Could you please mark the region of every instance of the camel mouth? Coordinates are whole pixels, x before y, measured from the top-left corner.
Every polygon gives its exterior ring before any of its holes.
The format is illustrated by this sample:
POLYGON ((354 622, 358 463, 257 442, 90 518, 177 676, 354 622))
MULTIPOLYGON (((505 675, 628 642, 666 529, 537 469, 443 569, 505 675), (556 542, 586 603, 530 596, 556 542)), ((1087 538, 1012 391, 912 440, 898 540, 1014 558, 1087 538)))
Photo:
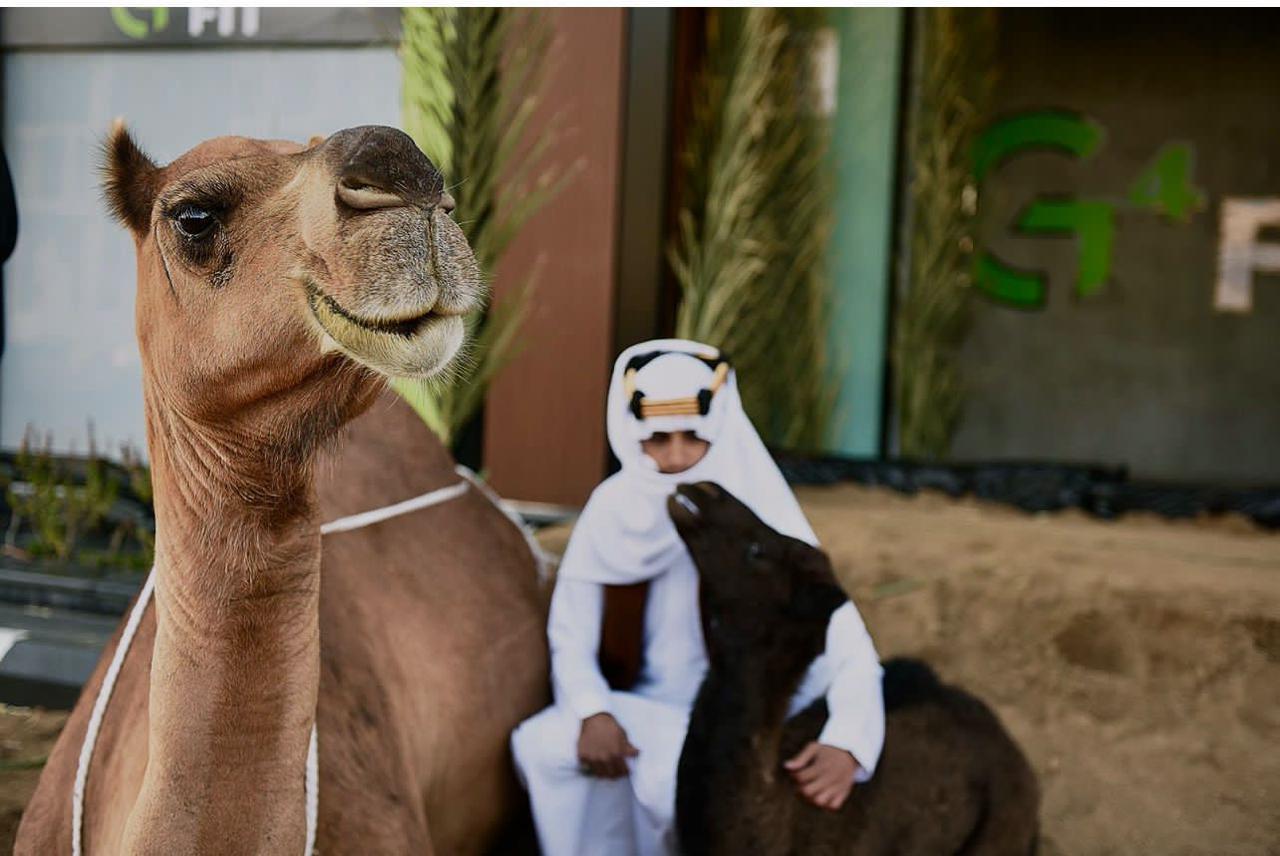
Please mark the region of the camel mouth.
MULTIPOLYGON (((441 316, 432 309, 406 317, 391 319, 372 319, 364 318, 343 308, 337 301, 313 284, 308 284, 308 290, 312 301, 321 301, 326 309, 353 325, 371 332, 408 337, 415 335, 422 327, 433 319, 441 316)), ((313 305, 313 314, 316 311, 313 305)))
POLYGON ((335 348, 368 368, 388 377, 425 379, 439 373, 461 349, 465 335, 465 324, 461 316, 437 312, 435 307, 398 318, 366 318, 346 309, 314 283, 306 281, 307 301, 312 316, 325 336, 327 348, 335 348))
POLYGON ((691 494, 691 488, 686 485, 680 485, 667 501, 667 511, 678 531, 685 533, 694 529, 702 522, 703 512, 691 494))

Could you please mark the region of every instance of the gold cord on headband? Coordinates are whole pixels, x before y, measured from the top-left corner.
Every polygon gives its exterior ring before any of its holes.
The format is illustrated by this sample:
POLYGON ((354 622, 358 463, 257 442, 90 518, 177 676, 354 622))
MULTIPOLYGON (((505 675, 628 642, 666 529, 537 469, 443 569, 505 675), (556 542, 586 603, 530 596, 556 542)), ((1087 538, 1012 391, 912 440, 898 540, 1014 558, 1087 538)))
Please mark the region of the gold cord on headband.
POLYGON ((623 376, 624 390, 633 414, 640 420, 651 418, 669 416, 705 416, 709 411, 712 398, 722 387, 727 379, 730 368, 728 361, 720 356, 708 358, 692 355, 705 362, 709 359, 717 359, 711 383, 695 396, 674 399, 653 401, 646 399, 636 387, 637 368, 627 368, 623 376))

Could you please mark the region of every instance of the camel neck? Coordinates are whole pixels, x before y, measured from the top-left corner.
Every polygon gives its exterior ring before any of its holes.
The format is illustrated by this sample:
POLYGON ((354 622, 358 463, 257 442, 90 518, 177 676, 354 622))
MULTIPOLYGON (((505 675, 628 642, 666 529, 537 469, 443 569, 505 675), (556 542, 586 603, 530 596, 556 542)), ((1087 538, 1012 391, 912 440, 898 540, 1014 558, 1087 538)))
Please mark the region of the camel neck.
POLYGON ((743 668, 717 668, 713 665, 702 685, 693 708, 678 770, 677 813, 681 843, 689 853, 714 853, 781 852, 762 845, 776 832, 767 820, 741 810, 743 805, 768 805, 774 803, 780 791, 789 785, 780 766, 781 733, 791 694, 799 680, 743 668))
POLYGON ((169 412, 157 413, 149 406, 148 425, 157 526, 155 607, 157 625, 150 680, 148 760, 141 793, 126 830, 127 852, 298 852, 305 833, 303 794, 306 755, 318 697, 320 536, 314 514, 314 488, 307 463, 260 451, 260 446, 234 432, 186 422, 169 412))

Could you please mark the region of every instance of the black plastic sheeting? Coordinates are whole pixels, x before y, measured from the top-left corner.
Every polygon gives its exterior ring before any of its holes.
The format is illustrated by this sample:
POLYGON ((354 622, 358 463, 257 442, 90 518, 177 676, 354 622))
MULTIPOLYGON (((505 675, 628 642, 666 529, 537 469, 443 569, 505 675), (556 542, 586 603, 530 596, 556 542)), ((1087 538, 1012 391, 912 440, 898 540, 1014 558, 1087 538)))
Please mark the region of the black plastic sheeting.
POLYGON ((954 497, 969 495, 1035 512, 1077 508, 1101 518, 1112 519, 1131 511, 1153 512, 1170 519, 1238 512, 1267 529, 1280 529, 1280 487, 1240 488, 1171 484, 1130 480, 1124 467, 1100 467, 1031 462, 1000 462, 961 464, 922 463, 902 460, 825 457, 813 458, 775 450, 775 457, 789 483, 796 485, 819 485, 850 481, 864 485, 888 487, 910 495, 922 490, 937 490, 954 497))

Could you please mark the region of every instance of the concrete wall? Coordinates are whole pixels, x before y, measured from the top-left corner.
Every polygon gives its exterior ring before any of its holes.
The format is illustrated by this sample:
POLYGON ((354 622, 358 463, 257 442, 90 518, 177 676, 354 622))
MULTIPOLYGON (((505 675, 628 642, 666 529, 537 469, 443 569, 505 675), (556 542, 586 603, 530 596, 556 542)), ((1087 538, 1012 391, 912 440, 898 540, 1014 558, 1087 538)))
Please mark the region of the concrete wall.
MULTIPOLYGON (((975 328, 962 359, 971 397, 953 449, 956 458, 1027 457, 1128 464, 1137 475, 1159 478, 1246 482, 1280 482, 1280 276, 1254 275, 1251 312, 1225 312, 1214 307, 1222 208, 1228 197, 1280 197, 1280 60, 1280 17, 1258 12, 1009 11, 1001 14, 997 113, 1005 117, 1043 108, 1066 108, 1099 125, 1105 135, 1095 153, 1085 158, 1045 150, 1018 155, 995 167, 983 186, 984 244, 1011 268, 1048 274, 1043 308, 1022 310, 980 300, 975 328), (1111 250, 1095 257, 1109 263, 1108 275, 1092 293, 1077 293, 1081 239, 1070 234, 1017 234, 1012 225, 1038 197, 1100 203, 1115 211, 1111 250), (1194 158, 1190 181, 1201 202, 1179 219, 1132 198, 1133 185, 1163 146, 1188 143, 1194 158)), ((1179 189, 1167 175, 1165 191, 1179 189)))

